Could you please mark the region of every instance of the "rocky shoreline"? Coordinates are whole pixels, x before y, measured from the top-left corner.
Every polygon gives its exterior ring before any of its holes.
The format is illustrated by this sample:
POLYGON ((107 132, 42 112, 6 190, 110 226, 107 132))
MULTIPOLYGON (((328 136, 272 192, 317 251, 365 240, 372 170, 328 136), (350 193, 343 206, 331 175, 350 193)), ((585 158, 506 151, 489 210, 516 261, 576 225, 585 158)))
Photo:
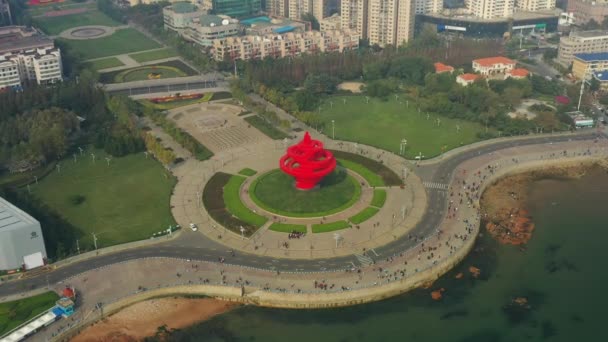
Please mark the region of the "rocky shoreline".
POLYGON ((525 171, 521 173, 503 177, 488 187, 484 192, 480 200, 482 219, 482 224, 490 235, 503 244, 522 245, 526 244, 532 236, 535 226, 532 218, 527 210, 530 185, 534 182, 546 179, 574 180, 583 176, 591 169, 597 167, 608 171, 608 160, 584 162, 568 162, 555 166, 525 171))

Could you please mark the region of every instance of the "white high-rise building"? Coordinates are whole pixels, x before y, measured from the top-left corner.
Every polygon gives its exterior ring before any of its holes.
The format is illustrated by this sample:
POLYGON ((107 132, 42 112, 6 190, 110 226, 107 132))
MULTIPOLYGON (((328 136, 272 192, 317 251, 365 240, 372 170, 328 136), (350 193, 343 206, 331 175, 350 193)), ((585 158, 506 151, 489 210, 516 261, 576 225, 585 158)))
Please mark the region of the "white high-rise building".
POLYGON ((368 24, 367 26, 368 32, 367 36, 369 40, 370 44, 377 44, 381 46, 392 45, 398 46, 408 41, 413 37, 414 29, 414 19, 415 15, 414 6, 414 0, 369 0, 368 11, 368 24))
POLYGON ((359 39, 367 39, 368 0, 342 0, 341 5, 341 28, 344 30, 349 30, 355 32, 359 35, 359 39))
POLYGON ((443 0, 416 0, 415 3, 415 14, 419 14, 438 13, 442 11, 443 7, 443 0))
POLYGON ((21 26, 8 26, 6 27, 0 27, 0 35, 3 39, 0 43, 0 89, 11 87, 19 88, 23 86, 26 81, 36 82, 38 84, 45 84, 57 82, 62 80, 62 63, 60 50, 54 46, 54 41, 34 29, 21 26))
POLYGON ((465 3, 468 10, 475 16, 482 19, 490 19, 512 17, 514 10, 514 6, 515 0, 466 0, 465 3))
POLYGON ((555 9, 556 4, 556 0, 516 0, 515 5, 517 9, 525 11, 535 11, 550 10, 555 9))

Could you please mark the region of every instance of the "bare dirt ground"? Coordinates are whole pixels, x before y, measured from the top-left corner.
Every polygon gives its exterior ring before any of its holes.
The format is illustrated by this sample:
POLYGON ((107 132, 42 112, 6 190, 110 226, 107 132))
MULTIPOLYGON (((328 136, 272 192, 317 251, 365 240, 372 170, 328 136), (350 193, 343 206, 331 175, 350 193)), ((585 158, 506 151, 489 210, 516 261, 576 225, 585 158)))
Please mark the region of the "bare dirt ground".
POLYGON ((207 298, 199 299, 175 298, 161 298, 138 303, 126 308, 86 329, 70 341, 75 342, 110 341, 114 342, 139 341, 147 337, 155 335, 159 327, 166 325, 167 330, 184 328, 230 310, 239 305, 207 298))
POLYGON ((354 93, 360 93, 362 92, 361 88, 364 84, 360 82, 343 82, 338 85, 338 89, 342 90, 346 90, 350 91, 354 93))

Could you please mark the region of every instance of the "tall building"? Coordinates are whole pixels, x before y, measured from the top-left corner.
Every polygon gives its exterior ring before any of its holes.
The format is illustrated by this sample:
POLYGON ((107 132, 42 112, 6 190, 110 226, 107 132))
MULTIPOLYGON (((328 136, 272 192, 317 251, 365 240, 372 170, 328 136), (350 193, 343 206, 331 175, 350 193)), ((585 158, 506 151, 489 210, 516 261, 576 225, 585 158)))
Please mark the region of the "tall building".
POLYGON ((37 220, 10 203, 4 199, 0 197, 0 270, 11 270, 23 267, 29 269, 44 265, 45 260, 47 256, 40 224, 37 220))
POLYGON ((54 46, 54 41, 43 34, 32 28, 27 28, 23 26, 7 26, 5 27, 0 27, 0 89, 11 87, 19 89, 23 86, 24 82, 29 81, 35 82, 39 84, 45 84, 57 82, 62 80, 62 66, 60 50, 54 46))
POLYGON ((593 19, 595 22, 601 23, 608 15, 608 0, 568 0, 567 7, 567 12, 573 13, 574 18, 574 22, 579 25, 584 24, 593 19))
POLYGON ((415 13, 418 14, 440 13, 443 9, 443 0, 416 0, 415 3, 415 13))
POLYGON ((368 31, 367 36, 370 44, 377 44, 381 46, 391 45, 398 46, 408 41, 413 37, 414 29, 414 16, 415 18, 414 4, 415 0, 369 0, 368 9, 368 22, 367 27, 368 31))
POLYGON ((368 0, 342 0, 341 5, 341 28, 344 30, 350 30, 357 33, 359 35, 359 39, 367 39, 368 4, 368 0))
POLYGON ((573 61, 575 54, 585 53, 608 52, 608 31, 596 30, 592 30, 590 31, 572 31, 569 36, 561 37, 558 52, 558 62, 565 66, 569 66, 573 61))
POLYGON ((516 0, 515 7, 520 10, 533 12, 537 11, 550 10, 555 9, 556 4, 556 0, 516 0))
POLYGON ((163 10, 164 28, 167 30, 172 30, 181 33, 194 19, 199 17, 206 12, 199 10, 199 8, 189 2, 177 2, 169 6, 164 7, 163 10))
POLYGON ((225 16, 209 15, 205 14, 193 20, 183 32, 182 36, 187 40, 191 41, 198 44, 203 47, 208 47, 212 46, 214 40, 238 35, 241 31, 239 21, 225 16))
POLYGON ((12 19, 10 10, 10 6, 8 2, 8 0, 0 0, 0 26, 11 25, 12 25, 12 19))
POLYGON ((514 9, 514 4, 515 0, 465 0, 466 6, 470 13, 476 17, 483 19, 490 19, 510 17, 513 15, 514 9))
POLYGON ((225 15, 236 18, 249 16, 254 15, 258 13, 262 10, 261 4, 261 0, 213 0, 212 2, 214 14, 220 14, 225 15))
POLYGON ((265 10, 269 15, 283 17, 288 17, 288 0, 266 0, 265 9, 265 10))

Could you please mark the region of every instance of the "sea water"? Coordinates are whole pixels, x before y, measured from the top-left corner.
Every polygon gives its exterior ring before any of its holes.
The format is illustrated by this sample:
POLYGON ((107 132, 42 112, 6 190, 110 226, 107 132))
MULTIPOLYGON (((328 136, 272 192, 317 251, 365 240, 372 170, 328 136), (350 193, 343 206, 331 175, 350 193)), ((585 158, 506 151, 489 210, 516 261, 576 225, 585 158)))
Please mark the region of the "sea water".
POLYGON ((498 244, 482 231, 475 249, 458 267, 441 278, 428 290, 421 289, 380 302, 345 308, 325 310, 283 310, 252 307, 243 307, 208 321, 172 334, 170 339, 176 341, 279 341, 283 342, 360 341, 561 341, 608 341, 608 260, 608 172, 600 169, 593 169, 579 180, 546 179, 534 182, 531 186, 527 205, 536 226, 533 236, 525 248, 498 244), (430 290, 445 288, 443 300, 435 301, 430 298, 430 290), (481 268, 481 276, 475 280, 468 271, 469 265, 481 268), (513 298, 525 297, 529 304, 522 306, 513 304, 513 298), (460 271, 465 275, 460 279, 454 278, 460 271))

